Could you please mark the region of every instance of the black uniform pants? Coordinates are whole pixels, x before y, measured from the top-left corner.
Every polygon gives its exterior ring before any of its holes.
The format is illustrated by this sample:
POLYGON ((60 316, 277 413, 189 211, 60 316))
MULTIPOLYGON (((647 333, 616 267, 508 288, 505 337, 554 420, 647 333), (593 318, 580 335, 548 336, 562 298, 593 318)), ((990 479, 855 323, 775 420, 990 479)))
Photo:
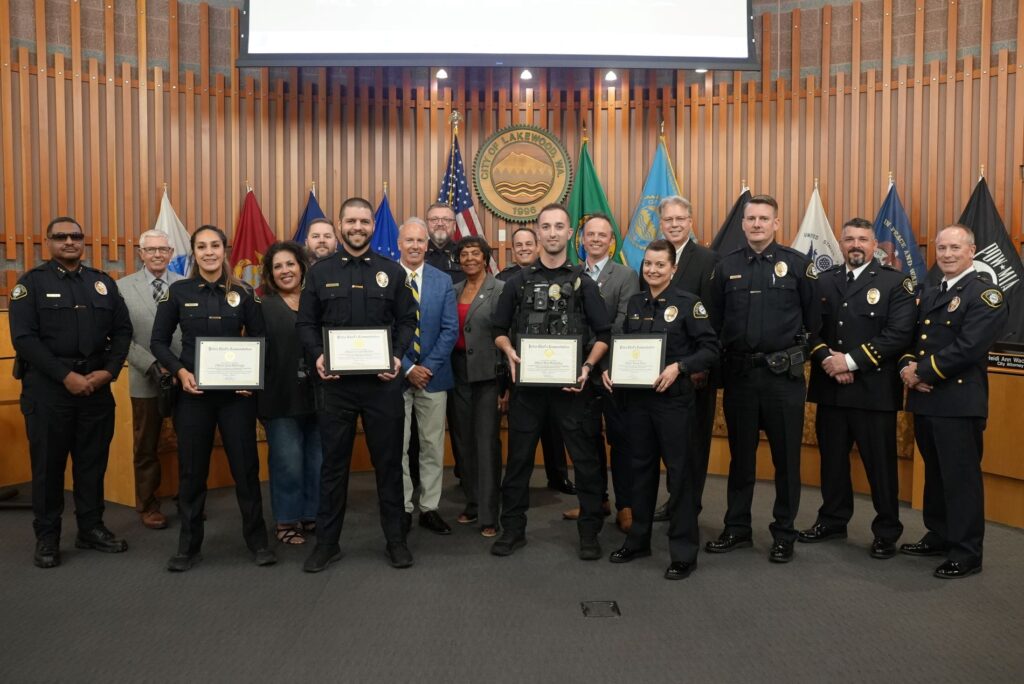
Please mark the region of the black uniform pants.
POLYGON ((179 470, 179 488, 178 503, 181 522, 178 553, 193 554, 200 552, 204 538, 203 515, 207 493, 207 485, 215 428, 219 429, 231 474, 235 483, 236 497, 241 514, 243 537, 248 548, 253 551, 267 547, 268 539, 262 509, 262 500, 259 477, 259 461, 256 440, 256 398, 239 395, 231 391, 219 390, 197 395, 181 392, 175 408, 174 425, 178 442, 179 470))
POLYGON ((78 530, 86 531, 102 523, 104 508, 103 481, 107 466, 110 443, 114 434, 115 404, 109 385, 86 397, 78 397, 71 394, 61 385, 30 369, 24 378, 20 406, 25 419, 32 470, 32 504, 34 517, 33 526, 38 540, 58 541, 61 533, 61 518, 64 507, 64 477, 68 455, 72 458, 73 493, 78 530))
MULTIPOLYGON (((691 477, 695 488, 698 513, 702 510, 702 497, 707 475, 712 439, 717 397, 717 388, 709 384, 694 392, 694 415, 693 428, 691 432, 691 457, 689 461, 691 469, 691 477)), ((672 491, 671 474, 666 470, 666 484, 670 492, 672 491)), ((670 493, 669 507, 672 506, 670 493)))
POLYGON ((627 430, 625 413, 620 403, 618 394, 611 394, 602 387, 595 387, 595 400, 597 405, 594 411, 595 424, 592 428, 596 442, 596 448, 602 461, 601 473, 603 486, 603 496, 607 501, 609 471, 606 465, 606 453, 610 465, 612 484, 614 491, 616 510, 632 507, 633 472, 626 444, 629 438, 627 430), (601 417, 604 421, 602 430, 601 417))
POLYGON ((558 426, 575 468, 577 494, 581 510, 577 524, 580 536, 596 536, 604 523, 601 507, 603 493, 601 473, 604 461, 597 453, 592 429, 593 421, 593 390, 588 382, 582 392, 572 393, 556 388, 535 388, 517 387, 512 390, 509 414, 509 448, 506 469, 501 488, 502 511, 501 524, 506 531, 519 534, 525 531, 529 501, 529 482, 534 466, 535 452, 546 419, 554 420, 558 426))
POLYGON ((404 496, 402 462, 404 407, 401 381, 397 379, 389 382, 380 381, 374 376, 350 376, 324 383, 324 409, 318 414, 323 447, 323 461, 321 475, 320 509, 317 518, 317 545, 338 545, 345 517, 349 479, 357 418, 362 417, 366 442, 375 472, 381 523, 387 542, 403 542, 405 537, 403 530, 404 496))
POLYGON ((723 405, 730 448, 730 464, 727 489, 728 508, 725 517, 725 532, 739 536, 751 535, 751 507, 756 476, 756 454, 762 428, 768 440, 775 472, 776 497, 773 512, 774 520, 769 527, 774 539, 794 541, 798 535, 793 523, 798 510, 801 489, 800 472, 800 459, 806 390, 804 377, 794 378, 786 374, 778 375, 763 367, 745 370, 727 363, 725 368, 723 405))
POLYGON ((816 418, 816 431, 821 457, 821 489, 823 502, 818 512, 817 523, 845 528, 852 516, 854 506, 849 457, 852 446, 856 443, 865 469, 876 514, 872 524, 872 531, 875 537, 893 543, 902 535, 903 527, 899 520, 898 481, 896 442, 896 412, 833 406, 818 404, 816 418))
POLYGON ((983 453, 983 434, 987 419, 976 417, 945 417, 914 415, 915 438, 925 465, 923 519, 928 532, 923 540, 930 545, 946 547, 948 559, 954 561, 981 561, 984 530, 984 508, 983 481, 980 465, 983 453))
POLYGON ((548 482, 553 483, 560 483, 569 478, 565 450, 565 445, 558 425, 558 421, 549 416, 544 419, 544 425, 540 438, 544 467, 548 482))
MULTIPOLYGON (((637 550, 650 548, 651 542, 653 517, 656 506, 660 476, 659 460, 663 459, 666 467, 670 498, 669 548, 671 561, 696 562, 699 546, 697 489, 693 477, 694 442, 690 438, 694 422, 693 391, 688 389, 673 396, 646 390, 630 390, 625 399, 626 422, 630 437, 628 444, 632 470, 633 488, 632 493, 633 523, 624 544, 626 548, 637 550)), ((682 378, 676 382, 687 382, 682 378)))

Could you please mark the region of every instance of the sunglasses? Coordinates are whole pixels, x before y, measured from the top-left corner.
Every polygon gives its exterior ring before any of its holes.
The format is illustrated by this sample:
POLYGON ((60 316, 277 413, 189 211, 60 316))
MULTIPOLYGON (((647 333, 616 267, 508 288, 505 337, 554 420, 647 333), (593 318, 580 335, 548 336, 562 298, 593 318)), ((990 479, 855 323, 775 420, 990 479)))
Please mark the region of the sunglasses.
POLYGON ((79 242, 83 241, 85 237, 83 233, 69 233, 57 232, 50 235, 48 239, 58 242, 64 242, 70 238, 73 242, 79 242))

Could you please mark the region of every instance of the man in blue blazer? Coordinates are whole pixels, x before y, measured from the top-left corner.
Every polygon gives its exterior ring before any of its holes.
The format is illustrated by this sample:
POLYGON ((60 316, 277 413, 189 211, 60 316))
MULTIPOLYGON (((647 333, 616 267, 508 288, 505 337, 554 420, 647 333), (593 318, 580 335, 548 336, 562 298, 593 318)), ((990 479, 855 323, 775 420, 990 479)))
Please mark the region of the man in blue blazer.
POLYGON ((412 217, 403 224, 399 232, 400 262, 407 274, 407 283, 419 304, 416 332, 412 343, 402 360, 402 369, 405 379, 405 414, 403 462, 406 526, 411 524, 414 494, 418 491, 419 525, 437 534, 448 535, 452 530, 437 512, 442 488, 447 391, 454 387, 450 356, 458 336, 458 316, 452 280, 447 274, 425 263, 428 244, 427 226, 420 218, 412 217), (410 475, 408 448, 410 439, 412 418, 415 413, 419 443, 419 486, 415 488, 410 475))

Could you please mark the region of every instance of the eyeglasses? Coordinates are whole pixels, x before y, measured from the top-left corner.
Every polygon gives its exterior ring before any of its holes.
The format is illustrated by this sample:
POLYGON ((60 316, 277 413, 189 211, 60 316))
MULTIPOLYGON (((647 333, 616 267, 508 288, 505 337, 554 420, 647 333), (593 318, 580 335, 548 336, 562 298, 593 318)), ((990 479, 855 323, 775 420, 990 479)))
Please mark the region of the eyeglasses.
POLYGON ((454 223, 456 219, 450 218, 435 217, 433 218, 428 218, 427 222, 431 224, 447 224, 454 223))
POLYGON ((82 242, 85 236, 81 233, 69 233, 57 232, 50 235, 49 239, 56 242, 64 242, 70 238, 73 242, 82 242))
POLYGON ((163 254, 170 254, 174 249, 166 245, 165 247, 144 247, 140 248, 142 252, 148 255, 163 254))

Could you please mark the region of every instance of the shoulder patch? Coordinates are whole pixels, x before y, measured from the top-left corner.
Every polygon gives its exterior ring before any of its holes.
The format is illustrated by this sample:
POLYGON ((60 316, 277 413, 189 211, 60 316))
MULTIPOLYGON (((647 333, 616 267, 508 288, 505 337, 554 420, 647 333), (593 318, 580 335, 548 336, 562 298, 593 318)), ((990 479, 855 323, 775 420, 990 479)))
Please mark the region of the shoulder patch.
POLYGON ((1002 305, 1004 296, 1000 290, 994 288, 985 290, 981 295, 981 299, 989 306, 992 308, 998 308, 1002 305))
POLYGON ((913 295, 914 293, 914 287, 912 279, 909 276, 903 279, 902 285, 903 289, 907 291, 907 293, 913 295))
POLYGON ((165 302, 169 300, 169 288, 164 290, 162 294, 158 300, 158 303, 165 302))
POLYGON ((22 283, 18 283, 12 291, 10 296, 11 300, 18 300, 28 295, 28 290, 22 283))
POLYGON ((262 303, 262 301, 258 294, 257 294, 255 290, 253 290, 252 295, 252 297, 255 303, 260 304, 262 303))
POLYGON ((708 315, 707 311, 705 307, 701 301, 695 303, 693 310, 693 317, 696 319, 707 319, 708 315))
POLYGON ((811 279, 817 279, 818 275, 816 270, 814 267, 813 263, 808 263, 807 267, 805 271, 805 276, 811 279))

